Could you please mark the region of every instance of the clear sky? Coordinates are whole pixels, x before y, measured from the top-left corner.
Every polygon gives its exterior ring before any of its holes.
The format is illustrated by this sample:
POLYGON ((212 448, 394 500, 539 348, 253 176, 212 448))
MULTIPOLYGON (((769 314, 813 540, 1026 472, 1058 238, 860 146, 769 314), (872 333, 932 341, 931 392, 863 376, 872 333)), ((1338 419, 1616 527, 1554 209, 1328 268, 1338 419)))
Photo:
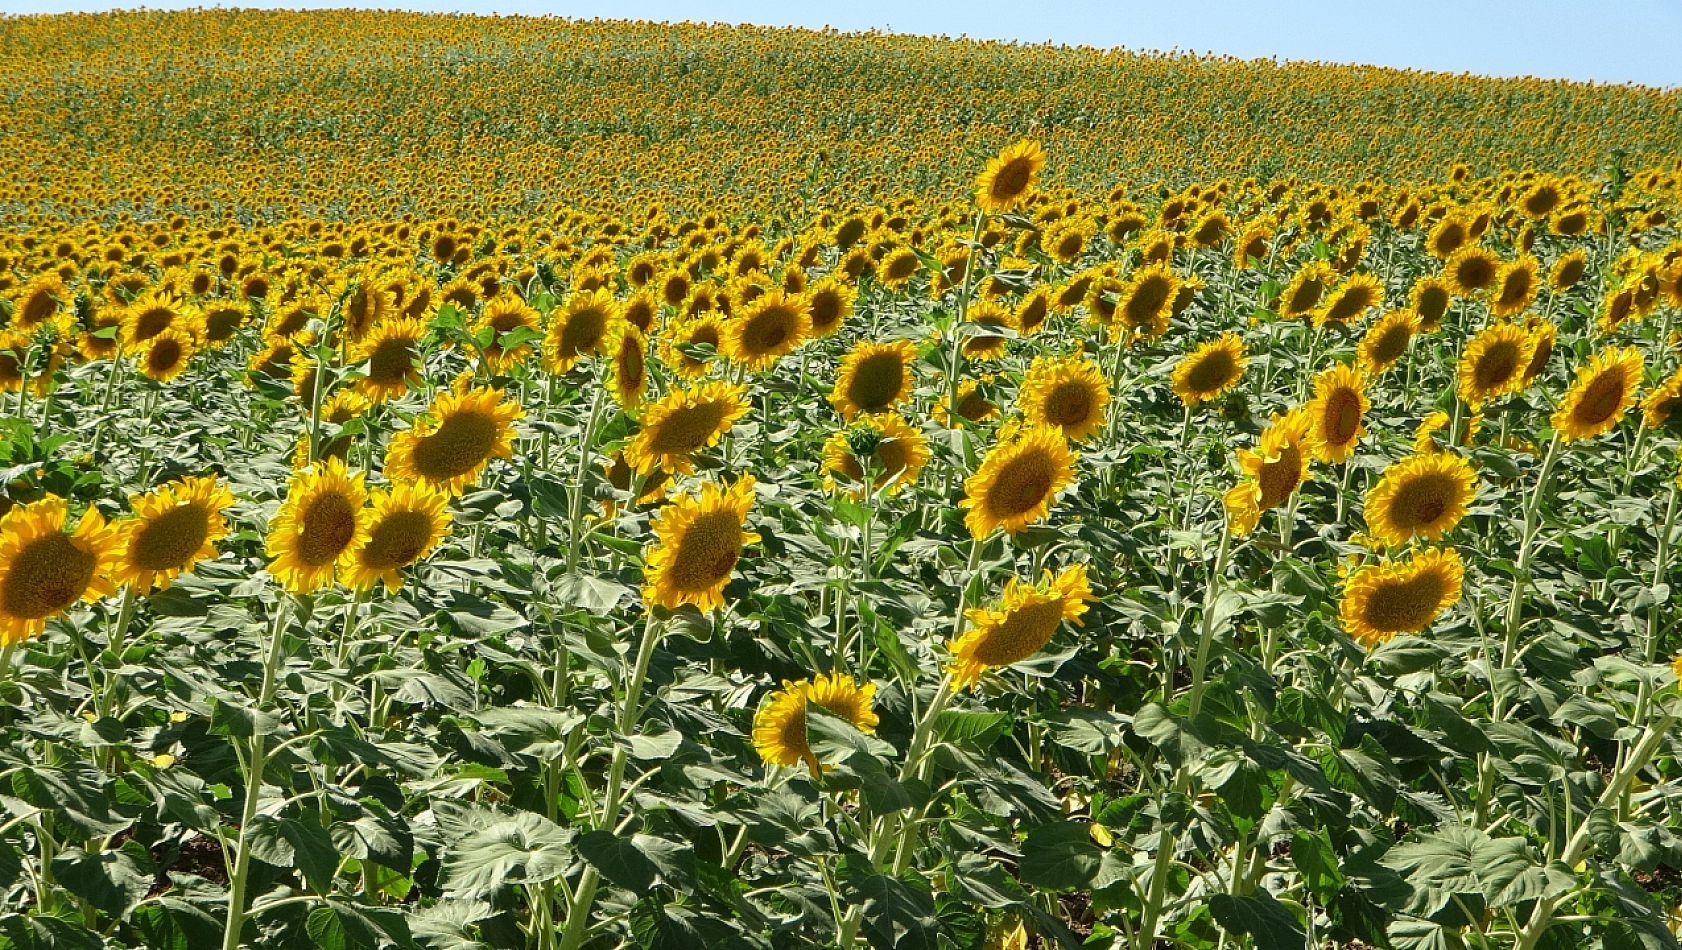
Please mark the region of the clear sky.
MULTIPOLYGON (((841 0, 832 3, 779 0, 483 0, 477 3, 446 0, 387 0, 383 3, 251 0, 229 4, 153 0, 146 6, 375 7, 444 11, 832 27, 845 30, 890 29, 896 32, 1165 50, 1175 48, 1252 57, 1321 60, 1506 76, 1520 75, 1682 88, 1682 0, 1181 0, 1111 0, 1097 3, 1066 0, 841 0)), ((0 0, 0 13, 30 13, 104 9, 134 5, 65 0, 0 0)))

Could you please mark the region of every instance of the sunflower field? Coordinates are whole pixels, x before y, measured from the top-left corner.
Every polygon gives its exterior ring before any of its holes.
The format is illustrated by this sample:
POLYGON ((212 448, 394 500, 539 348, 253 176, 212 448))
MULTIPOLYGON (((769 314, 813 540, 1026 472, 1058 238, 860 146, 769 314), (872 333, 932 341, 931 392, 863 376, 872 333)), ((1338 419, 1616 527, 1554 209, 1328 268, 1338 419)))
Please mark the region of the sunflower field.
POLYGON ((368 13, 200 11, 0 19, 0 141, 9 162, 0 205, 0 949, 323 950, 1051 949, 1681 950, 1682 914, 1682 555, 1682 94, 1672 91, 832 32, 368 13))

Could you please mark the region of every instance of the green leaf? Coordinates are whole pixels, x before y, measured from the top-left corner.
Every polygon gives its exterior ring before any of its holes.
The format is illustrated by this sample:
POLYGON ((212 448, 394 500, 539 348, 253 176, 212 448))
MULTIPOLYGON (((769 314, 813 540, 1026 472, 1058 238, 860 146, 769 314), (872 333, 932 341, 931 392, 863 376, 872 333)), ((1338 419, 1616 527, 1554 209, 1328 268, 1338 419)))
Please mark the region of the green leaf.
POLYGON ((312 890, 322 893, 331 891, 331 881, 341 858, 331 835, 321 827, 314 812, 306 811, 298 818, 258 814, 246 828, 241 840, 243 846, 251 848, 253 857, 283 868, 295 868, 302 873, 312 890))
POLYGON ((225 919, 219 919, 183 900, 165 896, 135 908, 129 922, 149 950, 194 950, 198 948, 218 946, 225 931, 225 919))
POLYGON ((901 878, 863 870, 850 859, 840 863, 841 891, 848 904, 863 905, 862 933, 874 950, 936 950, 939 925, 933 898, 923 877, 913 873, 901 878))
POLYGON ((554 879, 564 873, 571 859, 570 832, 534 813, 521 811, 507 817, 487 809, 467 812, 464 819, 473 829, 448 849, 444 862, 446 894, 452 898, 489 899, 497 895, 509 885, 539 883, 554 879))
POLYGON ((1023 853, 1018 872, 1023 884, 1050 890, 1083 890, 1103 886, 1097 883, 1104 860, 1104 852, 1092 838, 1090 823, 1080 821, 1063 821, 1042 825, 1030 831, 1023 845, 1023 853))
POLYGON ((1527 889, 1531 885, 1523 880, 1525 873, 1538 867, 1527 842, 1516 837, 1494 839, 1474 828, 1445 824, 1434 833, 1392 848, 1381 861, 1383 865, 1401 873, 1414 888, 1422 904, 1419 915, 1429 917, 1450 904, 1456 896, 1474 895, 1490 905, 1506 904, 1511 898, 1507 891, 1517 883, 1517 892, 1527 889))
POLYGON ((137 867, 129 855, 122 851, 86 852, 79 848, 71 848, 54 857, 51 863, 53 878, 67 890, 96 908, 113 917, 121 917, 127 909, 146 895, 153 883, 153 876, 137 867))
POLYGON ((1300 830, 1293 834, 1290 846, 1290 857, 1303 879, 1304 884, 1311 890, 1322 905, 1328 904, 1343 886, 1345 880, 1338 866, 1337 857, 1324 830, 1312 832, 1300 830))
POLYGON ((575 844, 577 852, 598 869, 603 877, 614 884, 645 896, 653 885, 661 870, 632 839, 623 837, 606 830, 594 830, 579 836, 575 844))
POLYGON ((1247 896, 1220 894, 1210 900, 1210 909, 1216 921, 1228 932, 1237 935, 1247 935, 1253 938, 1256 950, 1302 950, 1307 944, 1306 931, 1294 913, 1279 902, 1268 891, 1263 890, 1247 896))

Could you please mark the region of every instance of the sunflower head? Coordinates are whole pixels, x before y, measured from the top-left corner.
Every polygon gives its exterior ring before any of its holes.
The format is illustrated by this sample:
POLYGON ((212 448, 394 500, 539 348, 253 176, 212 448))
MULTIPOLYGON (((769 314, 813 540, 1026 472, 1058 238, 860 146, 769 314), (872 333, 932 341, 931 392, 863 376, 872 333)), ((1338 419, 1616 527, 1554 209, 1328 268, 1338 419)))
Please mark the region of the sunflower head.
POLYGON ((170 327, 149 338, 141 348, 138 360, 138 367, 143 374, 160 382, 169 382, 185 371, 197 348, 196 343, 190 335, 175 327, 170 327))
POLYGON ((130 496, 130 504, 135 516, 118 524, 120 535, 113 583, 133 587, 137 593, 146 594, 155 589, 167 589, 176 576, 193 568, 201 560, 215 556, 215 543, 227 537, 228 531, 222 512, 235 502, 227 487, 212 477, 189 477, 163 485, 149 493, 130 496))
POLYGON ((1316 322, 1322 325, 1326 323, 1349 323, 1355 321, 1368 310, 1381 305, 1383 301, 1383 287, 1381 281, 1369 274, 1357 274, 1348 278, 1331 293, 1323 306, 1314 313, 1316 322))
POLYGON ((1455 294, 1475 295, 1493 286, 1499 273, 1500 263, 1493 253, 1474 244, 1458 249, 1445 263, 1442 275, 1455 294))
POLYGON ((487 303, 474 327, 474 335, 487 369, 494 374, 504 372, 528 358, 534 350, 530 340, 539 337, 540 314, 516 294, 508 293, 500 295, 487 303))
POLYGON ((1682 371, 1678 371, 1644 398, 1641 403, 1644 421, 1648 428, 1656 429, 1667 425, 1676 415, 1677 408, 1682 405, 1682 371))
POLYGON ((745 545, 759 542, 759 535, 744 529, 753 500, 754 478, 746 474, 730 486, 722 488, 716 483, 705 484, 699 497, 689 496, 680 498, 654 516, 650 525, 656 537, 656 546, 645 558, 643 599, 649 605, 673 609, 689 603, 704 611, 723 606, 723 593, 745 545))
POLYGON ((733 362, 754 370, 764 370, 801 345, 811 333, 810 303, 802 296, 789 294, 779 288, 763 294, 744 307, 739 315, 728 324, 725 342, 725 353, 733 362))
POLYGON ((1007 147, 989 161, 976 181, 975 205, 983 211, 990 213, 1006 213, 1020 206, 1033 190, 1037 176, 1045 165, 1045 155, 1039 144, 1029 140, 1021 140, 1007 147))
POLYGON ((364 473, 348 471, 342 459, 327 459, 294 475, 285 501, 270 522, 266 546, 272 560, 269 570, 286 589, 295 593, 310 593, 333 583, 347 554, 366 538, 367 523, 363 507, 367 496, 364 473))
POLYGON ((917 354, 916 346, 909 340, 896 340, 884 343, 865 342, 858 345, 843 361, 836 384, 829 398, 843 417, 850 420, 861 414, 881 412, 892 408, 910 396, 913 381, 911 365, 917 354))
POLYGON ((1374 323, 1363 336, 1357 347, 1358 366, 1368 375, 1379 375, 1391 369, 1407 351, 1412 339, 1422 328, 1417 313, 1406 310, 1395 310, 1387 313, 1374 323))
POLYGON ((94 601, 115 593, 113 574, 119 537, 116 527, 108 525, 97 510, 89 507, 73 532, 65 533, 69 507, 63 498, 49 496, 44 499, 10 509, 0 521, 0 643, 13 644, 42 634, 47 621, 81 601, 94 601))
POLYGON ((1593 356, 1588 364, 1578 369, 1575 381, 1551 419, 1552 426, 1565 441, 1594 438, 1611 430, 1635 401, 1635 394, 1642 377, 1644 363, 1641 351, 1633 346, 1620 349, 1613 347, 1593 356))
POLYGON ((382 581, 389 592, 395 593, 402 584, 401 570, 424 558, 447 536, 451 520, 447 512, 448 496, 422 483, 402 483, 389 490, 375 490, 360 542, 346 556, 344 568, 346 585, 359 590, 367 589, 382 581))
POLYGON ((1399 547, 1416 536, 1437 541, 1464 518, 1476 493, 1477 479, 1469 463, 1457 453, 1434 451, 1412 456, 1389 466, 1378 483, 1368 494, 1365 506, 1365 516, 1371 535, 1392 547, 1399 547))
POLYGON ((818 337, 826 337, 835 333, 851 315, 857 291, 845 282, 833 276, 828 276, 814 283, 806 294, 811 323, 811 333, 818 337))
POLYGON ((1238 483, 1223 495, 1223 502, 1228 512, 1230 533, 1241 538, 1255 530, 1262 513, 1285 503, 1298 488, 1308 473, 1308 436, 1314 421, 1310 406, 1304 404, 1283 415, 1275 415, 1261 437, 1256 450, 1238 450, 1237 457, 1241 475, 1238 483))
POLYGON ((483 386, 463 393, 449 392, 441 394, 428 413, 429 419, 418 421, 412 429, 394 434, 387 449, 384 473, 392 481, 418 481, 454 497, 474 482, 492 459, 512 457, 513 423, 525 414, 518 404, 504 399, 499 391, 483 386))
POLYGON ((960 637, 946 644, 952 659, 950 670, 958 688, 973 686, 987 670, 1007 667, 1031 658, 1046 646, 1064 620, 1078 624, 1093 597, 1085 564, 1077 564, 1054 576, 1046 570, 1038 584, 1022 584, 1015 577, 1008 580, 998 603, 990 607, 970 610, 966 616, 971 628, 960 637))
MULTIPOLYGON (((887 488, 890 494, 896 494, 906 485, 914 484, 930 457, 926 438, 896 413, 878 413, 860 417, 854 425, 831 434, 826 441, 823 452, 823 467, 826 474, 826 489, 835 490, 837 477, 843 478, 856 486, 865 481, 868 472, 872 473, 871 489, 887 488)), ((852 494, 862 494, 862 488, 854 487, 852 494)))
POLYGON ((1036 357, 1024 378, 1018 397, 1018 405, 1027 421, 1032 425, 1053 427, 1060 430, 1069 441, 1079 443, 1089 439, 1104 423, 1106 409, 1111 398, 1109 383, 1098 366, 1077 354, 1060 358, 1036 357))
POLYGON ((624 450, 625 459, 635 470, 647 474, 659 469, 676 473, 687 473, 693 470, 692 456, 695 451, 713 446, 747 413, 746 386, 710 382, 685 390, 675 390, 646 408, 641 428, 624 450))
POLYGON ((1453 292, 1449 285, 1440 277, 1424 277, 1416 282, 1411 290, 1410 307, 1419 319, 1420 329, 1426 332, 1434 332, 1439 328, 1453 300, 1453 292))
POLYGON ((959 504, 966 510, 965 523, 976 538, 984 539, 998 527, 1013 535, 1047 516, 1054 496, 1073 481, 1073 468, 1078 455, 1069 448, 1061 430, 1045 425, 1032 425, 1005 436, 988 453, 978 470, 965 481, 965 497, 959 504))
POLYGON ((815 778, 824 770, 807 742, 806 713, 808 705, 816 705, 845 720, 864 733, 874 733, 880 720, 872 708, 875 691, 874 684, 859 685, 847 674, 820 674, 811 681, 785 681, 782 689, 773 693, 755 716, 753 734, 753 745, 765 763, 786 767, 804 762, 815 778))
POLYGON ((1503 266, 1498 273, 1494 285, 1490 311, 1501 316, 1511 316, 1522 312, 1535 300, 1539 283, 1539 264, 1533 256, 1525 255, 1517 260, 1503 266))
POLYGON ((1459 553, 1451 549, 1423 549, 1405 561, 1375 563, 1358 568, 1346 578, 1339 610, 1340 621, 1345 633, 1371 647, 1380 645, 1403 633, 1418 633, 1430 625, 1442 611, 1460 600, 1464 573, 1459 553))
POLYGON ((1316 261, 1301 268, 1281 293, 1276 305, 1278 313, 1285 318, 1296 319, 1309 318, 1320 306, 1335 275, 1333 268, 1325 262, 1316 261))
POLYGON ((1527 329, 1504 321, 1485 328, 1469 343, 1458 364, 1459 395, 1462 400, 1475 407, 1498 397, 1515 392, 1524 385, 1525 373, 1535 354, 1536 339, 1527 329))
POLYGON ((1367 378, 1357 369, 1340 363, 1316 375, 1314 382, 1315 395, 1309 406, 1311 421, 1309 440, 1316 459, 1328 464, 1339 464, 1346 460, 1365 432, 1364 418, 1371 406, 1366 393, 1367 378))
POLYGON ((593 290, 576 290, 568 299, 565 305, 552 313, 544 345, 545 368, 554 373, 564 372, 572 368, 581 358, 600 354, 611 327, 620 317, 618 304, 611 292, 603 287, 593 290))
POLYGON ((615 323, 603 348, 608 356, 608 383, 615 398, 626 410, 639 407, 648 388, 647 341, 642 331, 630 322, 622 320, 615 323))
POLYGON ((358 389, 373 402, 382 402, 403 395, 422 381, 419 369, 421 357, 421 341, 427 331, 426 325, 419 319, 405 317, 383 321, 358 343, 353 352, 353 359, 363 364, 364 377, 357 384, 358 389))

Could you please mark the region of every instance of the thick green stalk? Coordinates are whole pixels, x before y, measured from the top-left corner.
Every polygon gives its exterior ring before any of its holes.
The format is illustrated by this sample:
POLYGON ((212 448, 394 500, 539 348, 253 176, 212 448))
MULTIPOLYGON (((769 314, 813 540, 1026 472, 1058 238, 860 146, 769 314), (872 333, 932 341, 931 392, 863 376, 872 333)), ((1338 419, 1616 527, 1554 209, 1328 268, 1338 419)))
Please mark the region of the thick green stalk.
POLYGON ((569 516, 567 570, 569 574, 576 569, 580 554, 585 486, 593 444, 605 401, 605 386, 596 385, 591 409, 582 433, 573 489, 569 501, 569 516))
MULTIPOLYGON (((241 815, 240 838, 234 867, 230 876, 228 903, 226 914, 223 950, 237 950, 247 913, 245 905, 245 893, 250 869, 251 851, 245 840, 258 809, 268 753, 265 735, 252 735, 247 765, 246 786, 241 815)), ((257 706, 261 708, 272 701, 276 686, 276 671, 282 659, 287 601, 284 597, 278 601, 268 649, 265 654, 263 673, 257 706)))
MULTIPOLYGON (((1538 474, 1536 486, 1524 504, 1524 524, 1518 556, 1515 562, 1513 586, 1504 621, 1504 639, 1498 668, 1504 672, 1515 659, 1522 622, 1522 611, 1531 560, 1534 555, 1536 537, 1539 532, 1541 503, 1544 496, 1562 444, 1561 436, 1556 431, 1550 443, 1538 474)), ((1492 682, 1493 718, 1497 722, 1503 719, 1507 709, 1507 696, 1502 690, 1498 682, 1492 682)))
POLYGON ((1217 554, 1208 579, 1200 623, 1199 640, 1192 664, 1192 681, 1188 709, 1188 718, 1195 718, 1198 713, 1206 687, 1207 666, 1214 633, 1213 610, 1216 603, 1230 548, 1231 534, 1229 529, 1223 526, 1217 554))

